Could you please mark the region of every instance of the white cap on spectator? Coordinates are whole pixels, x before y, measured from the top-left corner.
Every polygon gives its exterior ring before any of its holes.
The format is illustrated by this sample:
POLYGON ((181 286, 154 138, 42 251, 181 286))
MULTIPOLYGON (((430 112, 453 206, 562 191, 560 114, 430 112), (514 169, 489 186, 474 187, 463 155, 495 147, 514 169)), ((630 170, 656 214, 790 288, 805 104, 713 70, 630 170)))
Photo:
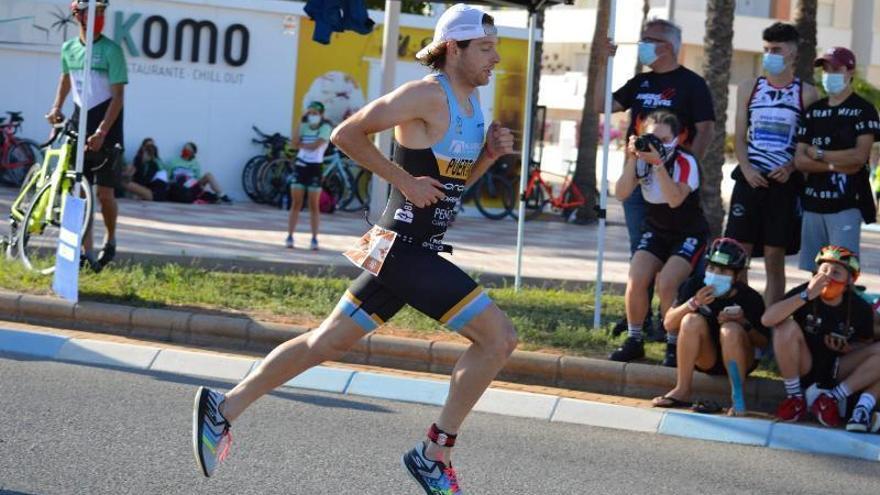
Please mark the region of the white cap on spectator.
POLYGON ((445 11, 438 21, 434 34, 433 41, 417 52, 416 58, 420 60, 426 59, 430 53, 448 41, 464 41, 497 35, 497 29, 491 25, 483 25, 483 18, 485 12, 477 8, 463 4, 456 4, 445 11))

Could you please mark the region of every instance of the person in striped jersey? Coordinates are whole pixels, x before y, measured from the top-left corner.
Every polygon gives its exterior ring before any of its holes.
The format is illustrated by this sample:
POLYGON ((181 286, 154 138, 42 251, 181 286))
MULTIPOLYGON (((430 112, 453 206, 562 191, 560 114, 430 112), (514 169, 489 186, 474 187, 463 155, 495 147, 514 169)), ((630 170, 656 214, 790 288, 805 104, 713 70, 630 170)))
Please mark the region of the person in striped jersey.
POLYGON ((769 305, 779 300, 785 291, 785 256, 787 248, 800 240, 800 219, 798 195, 803 187, 802 175, 796 172, 794 161, 797 132, 803 109, 818 99, 816 87, 802 81, 794 75, 799 35, 794 25, 777 22, 763 31, 763 74, 756 79, 743 82, 738 89, 735 140, 735 152, 739 163, 732 175, 735 185, 731 200, 725 236, 736 239, 744 245, 750 256, 755 253, 755 247, 762 244, 767 281, 764 296, 765 303, 769 305))

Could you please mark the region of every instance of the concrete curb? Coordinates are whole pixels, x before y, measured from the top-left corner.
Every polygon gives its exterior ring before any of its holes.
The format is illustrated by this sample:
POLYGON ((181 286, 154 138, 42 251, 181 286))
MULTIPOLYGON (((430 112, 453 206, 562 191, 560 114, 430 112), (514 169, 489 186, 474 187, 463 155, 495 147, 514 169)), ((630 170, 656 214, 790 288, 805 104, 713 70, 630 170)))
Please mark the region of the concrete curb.
MULTIPOLYGON (((843 431, 761 420, 702 415, 676 411, 662 411, 573 399, 549 395, 489 388, 477 404, 474 411, 548 421, 747 445, 818 454, 840 456, 880 462, 880 435, 854 434, 843 431)), ((134 370, 144 370, 233 381, 240 380, 258 365, 255 360, 212 354, 63 337, 50 334, 0 329, 0 352, 33 358, 134 370)), ((445 401, 449 383, 436 380, 404 377, 374 372, 364 372, 319 366, 289 382, 283 386, 332 391, 345 394, 426 404, 438 406, 445 401)))
MULTIPOLYGON (((283 342, 310 330, 304 327, 257 321, 238 315, 211 314, 169 309, 141 308, 85 301, 74 305, 53 297, 26 295, 0 291, 0 317, 31 323, 104 331, 115 334, 185 344, 261 352, 266 352, 283 342)), ((675 373, 673 369, 638 363, 619 363, 598 359, 523 351, 515 351, 497 379, 507 381, 642 398, 649 398, 665 393, 675 386, 675 373)), ((457 343, 404 338, 372 334, 360 340, 341 361, 345 362, 408 370, 448 374, 467 346, 457 343)), ((751 409, 769 411, 783 398, 783 388, 776 380, 750 379, 746 387, 746 401, 751 409)), ((695 386, 702 398, 729 401, 727 378, 695 373, 695 386)))

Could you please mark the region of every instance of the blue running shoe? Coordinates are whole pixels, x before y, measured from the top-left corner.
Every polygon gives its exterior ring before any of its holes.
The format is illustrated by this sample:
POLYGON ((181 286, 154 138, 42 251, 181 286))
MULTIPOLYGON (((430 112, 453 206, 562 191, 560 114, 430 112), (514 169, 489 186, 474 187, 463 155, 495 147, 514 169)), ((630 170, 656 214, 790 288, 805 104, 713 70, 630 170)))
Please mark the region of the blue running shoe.
POLYGON ((219 410, 219 406, 225 398, 222 394, 200 386, 195 395, 193 411, 193 447, 196 460, 205 477, 212 476, 218 465, 227 457, 232 441, 230 430, 230 424, 222 415, 219 410))
POLYGON ((464 495, 459 487, 456 473, 451 464, 447 466, 443 462, 430 460, 425 455, 426 444, 422 442, 403 456, 402 460, 403 464, 411 475, 423 489, 427 495, 464 495))

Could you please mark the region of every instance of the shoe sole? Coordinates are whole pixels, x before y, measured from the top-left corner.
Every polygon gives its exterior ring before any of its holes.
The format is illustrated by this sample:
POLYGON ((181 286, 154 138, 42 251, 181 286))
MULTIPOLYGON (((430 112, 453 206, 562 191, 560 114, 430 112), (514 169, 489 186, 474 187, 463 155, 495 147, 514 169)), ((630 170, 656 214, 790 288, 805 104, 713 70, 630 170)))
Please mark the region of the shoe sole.
POLYGON ((420 478, 413 470, 406 461, 406 459, 409 454, 408 452, 401 457, 401 463, 402 465, 410 475, 425 492, 428 495, 433 495, 431 490, 420 478))
POLYGON ((207 471, 201 456, 200 439, 201 436, 199 431, 201 422, 200 406, 201 406, 203 396, 207 393, 207 389, 201 385, 196 392, 193 408, 193 422, 192 420, 193 430, 192 435, 193 451, 197 464, 205 477, 210 477, 210 475, 207 471))
POLYGON ((859 424, 849 425, 849 423, 846 427, 846 431, 850 432, 859 433, 867 433, 868 429, 867 425, 859 424))
POLYGON ((820 415, 815 415, 816 418, 819 423, 824 426, 830 428, 836 428, 840 425, 839 424, 833 425, 829 424, 824 421, 823 420, 820 415))

